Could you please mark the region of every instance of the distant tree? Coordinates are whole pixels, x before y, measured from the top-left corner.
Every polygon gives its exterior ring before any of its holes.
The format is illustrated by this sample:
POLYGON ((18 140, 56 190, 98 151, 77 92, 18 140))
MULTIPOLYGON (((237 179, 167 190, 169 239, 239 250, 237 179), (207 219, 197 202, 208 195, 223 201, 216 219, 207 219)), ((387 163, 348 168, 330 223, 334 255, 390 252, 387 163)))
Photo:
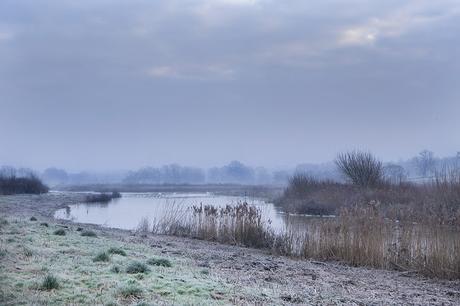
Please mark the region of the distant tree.
POLYGON ((238 183, 253 183, 254 181, 254 170, 251 168, 246 166, 242 163, 238 161, 233 161, 228 164, 228 165, 223 167, 223 168, 227 182, 238 183))
POLYGON ((335 161, 336 164, 341 173, 351 182, 355 185, 368 188, 371 187, 376 187, 383 182, 384 174, 382 162, 377 159, 369 152, 364 152, 354 151, 352 152, 342 153, 338 155, 335 161))
POLYGON ((195 184, 203 183, 205 179, 205 175, 203 170, 199 168, 187 167, 183 167, 177 164, 169 164, 171 165, 166 165, 159 168, 148 167, 140 169, 136 171, 130 171, 122 182, 130 184, 161 184, 165 183, 170 184, 182 184, 186 183, 195 184))
POLYGON ((436 163, 435 159, 434 154, 432 151, 424 150, 419 153, 419 154, 415 159, 416 169, 417 167, 418 174, 424 177, 426 177, 434 174, 436 166, 436 163))
POLYGON ((0 176, 4 178, 11 178, 16 177, 16 169, 14 167, 8 166, 2 166, 0 169, 0 176))
POLYGON ((394 184, 399 184, 406 180, 408 175, 406 170, 401 165, 393 164, 389 164, 385 165, 384 168, 385 178, 390 182, 394 184))
POLYGON ((0 170, 0 195, 21 194, 37 194, 44 193, 48 192, 48 187, 42 183, 42 181, 29 169, 25 169, 23 168, 18 171, 18 170, 12 167, 2 167, 0 170))
POLYGON ((64 184, 68 182, 68 174, 65 170, 61 169, 53 168, 48 168, 46 169, 45 169, 42 175, 42 179, 48 184, 52 185, 59 184, 64 184))
POLYGON ((268 184, 272 182, 272 176, 271 174, 266 168, 262 167, 256 167, 258 168, 254 169, 255 175, 255 182, 258 184, 268 184))
POLYGON ((283 170, 278 170, 280 171, 275 171, 273 174, 273 182, 277 184, 284 184, 288 183, 291 174, 289 171, 283 170))

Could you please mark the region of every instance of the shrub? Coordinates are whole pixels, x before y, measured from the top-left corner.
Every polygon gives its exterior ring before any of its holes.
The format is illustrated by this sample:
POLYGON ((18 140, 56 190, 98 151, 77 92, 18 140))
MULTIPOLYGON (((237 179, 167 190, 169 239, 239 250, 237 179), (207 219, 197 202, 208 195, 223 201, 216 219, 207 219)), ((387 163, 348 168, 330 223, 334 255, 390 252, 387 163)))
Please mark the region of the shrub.
POLYGON ((111 254, 115 254, 123 256, 126 256, 127 255, 125 251, 123 249, 115 247, 111 247, 110 249, 109 247, 108 253, 111 254))
POLYGON ((85 202, 88 203, 107 203, 116 198, 120 198, 122 197, 121 193, 117 191, 113 191, 112 193, 104 193, 94 194, 90 194, 85 197, 85 202))
POLYGON ((109 257, 108 253, 104 252, 102 252, 98 253, 93 259, 93 262, 106 262, 110 261, 110 255, 109 257))
POLYGON ((24 177, 17 177, 15 171, 10 175, 0 174, 0 195, 25 194, 36 194, 47 193, 49 189, 42 182, 39 178, 32 174, 28 176, 24 177))
POLYGON ((51 275, 47 275, 43 280, 41 285, 41 289, 44 290, 50 290, 57 289, 60 287, 58 279, 55 276, 51 275))
POLYGON ((168 267, 172 267, 172 263, 167 259, 163 258, 149 258, 151 259, 147 260, 147 264, 157 266, 168 267))
POLYGON ((84 230, 86 231, 82 231, 81 236, 88 237, 97 237, 97 235, 94 231, 88 230, 84 230))
POLYGON ((133 298, 131 297, 137 298, 141 297, 143 292, 141 288, 140 288, 136 285, 132 284, 128 284, 130 285, 127 285, 118 289, 118 294, 124 298, 133 298))
POLYGON ((113 191, 111 197, 114 198, 120 198, 122 197, 121 193, 117 191, 113 191))
POLYGON ((371 153, 365 152, 354 151, 352 152, 342 153, 337 156, 335 163, 344 176, 355 185, 367 188, 372 188, 380 186, 384 180, 384 170, 382 162, 376 159, 371 153))
POLYGON ((33 216, 28 220, 33 221, 37 221, 37 218, 33 216))
POLYGON ((348 201, 353 200, 355 191, 353 186, 342 184, 328 180, 320 180, 302 173, 297 173, 289 179, 289 182, 281 197, 275 200, 275 205, 282 207, 284 211, 298 214, 319 215, 334 215, 338 213, 340 207, 346 205, 348 201))
POLYGON ((49 226, 48 223, 44 222, 43 222, 39 224, 41 225, 40 226, 48 227, 49 226))
POLYGON ((146 273, 150 271, 150 270, 146 264, 139 262, 131 262, 126 269, 126 273, 132 274, 141 273, 146 273))
POLYGON ((65 230, 63 229, 58 229, 54 231, 54 235, 65 236, 66 234, 65 230))

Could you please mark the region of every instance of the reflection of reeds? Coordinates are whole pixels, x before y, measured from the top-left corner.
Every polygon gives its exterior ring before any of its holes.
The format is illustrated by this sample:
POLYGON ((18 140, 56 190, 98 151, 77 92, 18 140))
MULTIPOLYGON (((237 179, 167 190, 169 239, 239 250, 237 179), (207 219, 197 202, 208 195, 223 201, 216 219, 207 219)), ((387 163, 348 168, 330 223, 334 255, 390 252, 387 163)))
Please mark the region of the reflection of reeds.
POLYGON ((415 271, 426 275, 447 278, 460 278, 460 236, 457 228, 433 223, 396 222, 386 218, 372 205, 355 207, 344 211, 336 218, 310 219, 304 227, 289 226, 283 231, 275 233, 263 219, 260 209, 244 203, 240 203, 235 206, 228 206, 220 208, 208 205, 193 206, 191 214, 187 214, 177 206, 172 206, 170 212, 165 218, 150 225, 144 221, 143 228, 151 229, 156 233, 184 236, 230 244, 269 249, 278 254, 300 258, 342 262, 355 266, 363 266, 406 271, 415 271))

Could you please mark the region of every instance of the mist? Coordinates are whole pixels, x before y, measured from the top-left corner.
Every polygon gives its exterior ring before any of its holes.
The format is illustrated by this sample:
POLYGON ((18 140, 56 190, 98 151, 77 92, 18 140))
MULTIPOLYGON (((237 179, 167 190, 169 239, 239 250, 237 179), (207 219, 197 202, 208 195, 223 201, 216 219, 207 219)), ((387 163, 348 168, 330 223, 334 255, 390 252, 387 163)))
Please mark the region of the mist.
POLYGON ((234 159, 255 168, 261 166, 277 169, 293 168, 302 163, 322 163, 332 161, 339 152, 356 149, 370 151, 385 161, 409 159, 425 148, 441 156, 452 156, 460 149, 460 141, 455 132, 460 129, 459 78, 459 4, 455 1, 387 1, 368 6, 362 1, 288 1, 281 3, 270 1, 135 1, 112 1, 108 10, 106 1, 46 1, 1 1, 0 10, 0 164, 34 168, 41 171, 49 167, 63 168, 69 171, 93 171, 132 170, 147 166, 156 167, 174 163, 201 168, 222 167, 234 159))

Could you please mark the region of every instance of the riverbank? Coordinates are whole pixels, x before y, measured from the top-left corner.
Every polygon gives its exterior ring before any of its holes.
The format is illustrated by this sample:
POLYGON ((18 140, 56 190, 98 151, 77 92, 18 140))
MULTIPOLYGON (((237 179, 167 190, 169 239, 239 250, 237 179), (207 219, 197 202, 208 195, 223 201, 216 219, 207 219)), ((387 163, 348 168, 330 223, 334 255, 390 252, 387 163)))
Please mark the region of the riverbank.
POLYGON ((53 219, 54 211, 80 201, 83 196, 78 194, 51 193, 39 196, 10 196, 0 197, 0 214, 3 219, 1 227, 1 251, 0 266, 2 275, 0 297, 1 304, 106 304, 135 305, 142 302, 168 305, 174 304, 244 304, 372 305, 458 305, 460 301, 460 282, 424 278, 413 274, 343 266, 339 264, 294 260, 284 257, 273 256, 263 251, 176 237, 153 235, 142 236, 131 231, 104 228, 96 225, 79 224, 53 219), (171 267, 148 266, 149 273, 127 273, 128 267, 134 262, 146 263, 151 258, 163 258, 171 262, 171 267), (50 274, 56 277, 60 285, 58 289, 44 290, 40 286, 44 278, 50 274), (110 254, 107 261, 92 261, 102 252, 108 252, 110 248, 122 249, 127 255, 110 254), (81 237, 81 231, 93 231, 97 237, 81 237), (55 235, 57 229, 65 231, 65 236, 55 235), (38 220, 31 221, 31 216, 38 220))

